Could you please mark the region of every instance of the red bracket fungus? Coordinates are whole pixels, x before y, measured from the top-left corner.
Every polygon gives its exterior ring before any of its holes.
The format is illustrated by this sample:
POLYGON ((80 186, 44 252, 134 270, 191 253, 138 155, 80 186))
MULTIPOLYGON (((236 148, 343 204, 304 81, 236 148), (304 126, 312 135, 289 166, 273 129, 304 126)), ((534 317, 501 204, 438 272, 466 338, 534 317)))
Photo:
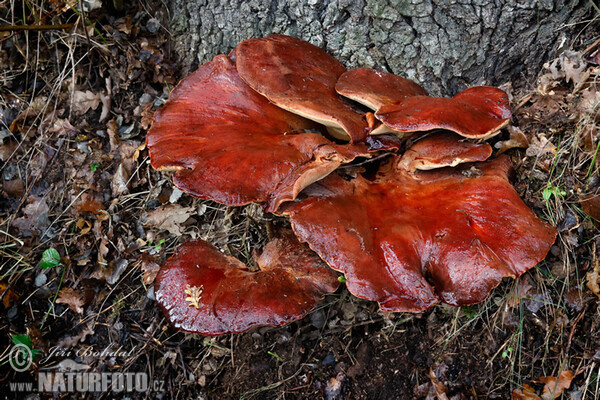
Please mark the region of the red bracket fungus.
POLYGON ((278 326, 304 317, 324 295, 335 291, 339 287, 338 275, 333 271, 306 245, 299 242, 289 228, 267 244, 260 255, 254 258, 260 270, 252 271, 244 264, 235 258, 227 256, 210 244, 201 240, 190 241, 180 246, 172 257, 162 265, 155 283, 156 298, 164 313, 174 327, 190 332, 208 335, 218 335, 243 332, 255 326, 278 326))
POLYGON ((274 34, 265 38, 249 39, 239 44, 236 49, 236 65, 242 79, 252 88, 280 107, 327 126, 331 135, 339 139, 357 142, 364 140, 367 135, 367 127, 359 111, 335 92, 335 86, 338 78, 347 70, 342 64, 322 49, 307 42, 288 36, 274 34))
POLYGON ((426 131, 434 129, 444 129, 453 131, 466 138, 479 139, 487 139, 499 133, 500 129, 508 124, 511 117, 511 111, 508 97, 504 91, 493 87, 480 86, 467 89, 459 93, 452 98, 443 98, 424 96, 407 97, 397 103, 381 106, 374 115, 393 131, 407 132, 426 131))
POLYGON ((360 176, 348 182, 335 173, 304 190, 303 199, 282 206, 281 213, 288 216, 298 237, 309 244, 332 268, 345 274, 349 291, 359 297, 379 302, 384 311, 422 311, 434 305, 439 299, 456 307, 481 302, 504 277, 520 275, 545 257, 556 236, 556 230, 541 220, 524 204, 508 181, 509 159, 504 156, 493 161, 476 164, 478 174, 469 170, 469 166, 411 173, 398 167, 403 161, 395 156, 381 167, 373 181, 360 176))
POLYGON ((169 101, 155 115, 153 124, 146 138, 152 165, 157 170, 175 170, 173 181, 181 190, 198 197, 211 199, 230 206, 238 206, 254 202, 267 203, 267 210, 274 210, 281 202, 294 199, 300 190, 333 171, 342 163, 348 162, 359 156, 369 156, 365 145, 344 146, 335 144, 320 134, 315 123, 277 107, 246 85, 240 78, 232 61, 221 54, 180 82, 171 94, 169 101))
POLYGON ((428 96, 426 90, 413 81, 396 75, 368 68, 357 68, 348 71, 341 75, 336 84, 335 88, 338 93, 343 96, 349 98, 362 104, 374 111, 385 105, 394 104, 402 100, 407 97, 418 96, 428 96))
POLYGON ((324 295, 338 288, 336 270, 345 273, 348 290, 360 298, 378 301, 383 311, 423 311, 439 301, 458 306, 481 302, 504 277, 518 277, 545 257, 557 234, 556 229, 539 219, 521 200, 507 179, 512 165, 506 155, 487 162, 493 150, 488 144, 472 143, 464 138, 485 139, 497 133, 512 117, 507 94, 493 87, 472 87, 449 99, 430 97, 418 84, 394 75, 363 68, 348 71, 325 51, 302 40, 273 34, 266 38, 244 40, 229 56, 219 55, 182 81, 172 93, 166 105, 156 113, 147 141, 153 168, 174 171, 174 183, 185 192, 232 206, 261 202, 267 211, 289 217, 293 230, 283 230, 255 260, 261 270, 253 271, 236 259, 224 255, 207 242, 197 240, 182 244, 161 268, 156 281, 156 297, 167 318, 179 329, 209 335, 242 332, 259 325, 280 325, 306 315, 324 295), (350 164, 353 178, 332 172, 342 165, 351 163, 358 157, 378 168, 375 176, 361 175, 357 163, 350 164), (363 115, 338 93, 377 111, 363 115), (322 135, 327 130, 332 136, 352 142, 340 146, 322 135), (418 132, 407 139, 399 138, 406 132, 418 132), (391 155, 408 146, 403 155, 391 155), (395 135, 378 135, 393 130, 395 135), (369 161, 376 152, 382 156, 369 161))
POLYGON ((457 135, 450 132, 435 132, 418 140, 416 143, 406 150, 398 164, 399 168, 411 172, 418 170, 427 170, 446 167, 453 167, 465 163, 488 160, 492 153, 492 147, 487 144, 480 144, 464 141, 457 135))

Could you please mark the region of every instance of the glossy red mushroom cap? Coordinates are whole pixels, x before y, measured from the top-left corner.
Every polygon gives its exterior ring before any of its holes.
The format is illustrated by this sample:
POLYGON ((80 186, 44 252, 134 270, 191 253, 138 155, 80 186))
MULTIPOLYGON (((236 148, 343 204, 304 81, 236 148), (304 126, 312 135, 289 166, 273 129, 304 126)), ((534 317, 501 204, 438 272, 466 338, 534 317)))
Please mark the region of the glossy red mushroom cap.
POLYGON ((412 173, 417 170, 428 170, 446 167, 453 167, 463 163, 484 161, 490 157, 492 153, 492 149, 490 145, 483 143, 474 143, 466 141, 456 134, 449 132, 435 132, 425 137, 420 139, 406 150, 398 164, 398 167, 412 173))
POLYGON ((173 91, 168 101, 156 114, 151 128, 146 137, 152 166, 160 170, 175 170, 174 183, 183 191, 198 197, 211 199, 230 206, 238 206, 254 202, 265 203, 267 210, 276 209, 281 202, 293 199, 304 187, 328 174, 343 163, 352 160, 359 155, 368 156, 366 145, 341 146, 333 143, 319 133, 315 123, 278 107, 246 85, 239 76, 234 64, 228 57, 220 55, 181 81, 173 91))
POLYGON ((360 112, 336 93, 335 86, 337 79, 347 70, 340 62, 320 48, 302 40, 288 36, 275 34, 264 38, 248 39, 239 44, 236 49, 236 64, 240 75, 247 84, 259 93, 267 97, 271 102, 284 109, 320 123, 331 128, 330 133, 341 139, 360 142, 367 136, 367 127, 360 112))
POLYGON ((452 98, 443 98, 424 96, 418 96, 408 97, 394 104, 385 105, 379 108, 375 115, 380 120, 389 128, 396 131, 405 132, 427 131, 434 129, 444 129, 452 131, 464 137, 476 139, 486 139, 498 133, 501 128, 508 124, 511 117, 511 110, 507 94, 500 89, 494 87, 480 86, 467 89, 452 98))
POLYGON ((225 255, 212 245, 202 240, 194 240, 181 245, 172 256, 162 265, 155 283, 155 297, 166 317, 174 327, 185 331, 207 335, 218 335, 243 332, 255 326, 278 326, 304 317, 325 294, 335 291, 339 284, 336 274, 306 245, 299 242, 290 230, 284 230, 280 236, 267 244, 262 253, 255 260, 260 270, 254 272, 237 259, 225 255))
POLYGON ((375 111, 385 105, 395 104, 407 97, 418 96, 427 96, 426 90, 413 81, 393 74, 368 68, 357 68, 348 71, 341 75, 337 82, 335 87, 337 92, 342 95, 360 103, 375 111))
POLYGON ((394 157, 381 167, 375 179, 367 179, 361 176, 348 180, 334 174, 308 187, 300 199, 282 206, 281 212, 290 218, 295 233, 324 259, 332 268, 345 274, 349 291, 359 297, 379 302, 384 311, 422 311, 434 305, 439 300, 455 306, 467 305, 483 301, 503 277, 518 277, 545 257, 556 236, 556 230, 540 219, 524 204, 508 181, 509 159, 504 156, 492 161, 470 165, 413 173, 394 167, 400 162, 394 157))

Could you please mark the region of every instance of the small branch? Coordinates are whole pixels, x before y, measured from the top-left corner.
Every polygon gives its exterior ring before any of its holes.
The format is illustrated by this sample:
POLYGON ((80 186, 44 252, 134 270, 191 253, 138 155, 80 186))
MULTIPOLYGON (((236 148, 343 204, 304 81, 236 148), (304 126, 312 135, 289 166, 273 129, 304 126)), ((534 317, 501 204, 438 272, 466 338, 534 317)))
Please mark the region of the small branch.
POLYGON ((55 30, 70 29, 75 25, 71 23, 69 24, 45 25, 20 25, 0 26, 0 32, 5 31, 12 31, 31 30, 36 31, 51 30, 55 30))

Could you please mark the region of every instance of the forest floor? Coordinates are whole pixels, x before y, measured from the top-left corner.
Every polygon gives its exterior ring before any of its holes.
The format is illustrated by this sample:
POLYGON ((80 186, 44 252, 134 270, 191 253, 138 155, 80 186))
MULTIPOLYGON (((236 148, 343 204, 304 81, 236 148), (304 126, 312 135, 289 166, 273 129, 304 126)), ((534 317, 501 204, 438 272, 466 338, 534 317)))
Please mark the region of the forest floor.
POLYGON ((175 190, 169 175, 152 170, 144 144, 154 111, 164 103, 183 70, 172 53, 165 12, 134 1, 121 10, 102 8, 83 13, 58 0, 16 9, 15 2, 0 1, 0 25, 49 25, 39 30, 0 31, 0 307, 0 394, 10 398, 56 398, 265 399, 554 399, 600 399, 600 280, 598 268, 600 203, 595 196, 600 192, 598 153, 600 146, 600 61, 598 36, 580 35, 555 59, 549 60, 535 82, 508 83, 502 87, 510 94, 514 113, 511 125, 492 141, 496 153, 507 151, 516 166, 514 186, 535 213, 559 228, 559 236, 545 260, 518 279, 507 279, 480 305, 456 308, 439 304, 423 314, 382 313, 376 304, 353 297, 344 287, 326 298, 306 318, 283 327, 255 328, 244 334, 211 337, 182 333, 170 328, 154 300, 152 285, 159 265, 185 240, 200 237, 235 255, 247 253, 266 242, 266 221, 283 219, 263 214, 258 206, 231 208, 191 197, 175 190), (14 392, 13 382, 36 382, 38 372, 55 368, 67 359, 95 372, 144 372, 158 385, 143 393, 38 393, 14 392), (22 343, 34 352, 35 362, 27 371, 17 373, 7 362, 14 343, 22 343))

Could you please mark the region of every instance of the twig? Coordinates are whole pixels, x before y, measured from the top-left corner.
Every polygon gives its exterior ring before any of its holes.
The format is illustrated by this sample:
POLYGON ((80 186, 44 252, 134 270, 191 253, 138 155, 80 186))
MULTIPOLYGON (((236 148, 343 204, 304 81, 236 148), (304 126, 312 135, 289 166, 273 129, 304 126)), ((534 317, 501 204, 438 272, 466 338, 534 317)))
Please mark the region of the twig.
POLYGON ((70 23, 68 24, 44 25, 18 25, 0 26, 0 32, 5 31, 13 31, 30 30, 35 31, 54 30, 71 29, 75 24, 70 23))

